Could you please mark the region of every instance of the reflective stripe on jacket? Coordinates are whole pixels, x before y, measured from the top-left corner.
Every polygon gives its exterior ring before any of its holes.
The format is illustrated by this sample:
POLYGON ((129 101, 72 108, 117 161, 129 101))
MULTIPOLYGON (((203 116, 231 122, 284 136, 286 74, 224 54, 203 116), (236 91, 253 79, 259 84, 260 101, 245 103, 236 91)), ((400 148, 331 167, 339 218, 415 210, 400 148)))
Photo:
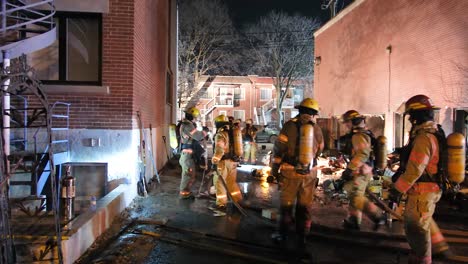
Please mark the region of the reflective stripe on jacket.
POLYGON ((430 176, 437 175, 439 158, 439 148, 437 139, 434 134, 438 126, 432 121, 428 121, 416 127, 413 130, 414 143, 410 153, 405 172, 403 173, 395 183, 395 188, 399 191, 403 193, 407 192, 418 180, 425 172, 430 176))

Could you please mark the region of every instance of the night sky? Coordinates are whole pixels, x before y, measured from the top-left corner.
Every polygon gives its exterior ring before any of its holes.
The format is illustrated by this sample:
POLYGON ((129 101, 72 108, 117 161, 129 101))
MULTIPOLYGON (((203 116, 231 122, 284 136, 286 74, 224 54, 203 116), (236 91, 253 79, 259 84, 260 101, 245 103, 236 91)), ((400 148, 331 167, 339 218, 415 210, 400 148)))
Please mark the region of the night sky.
MULTIPOLYGON (((237 26, 241 26, 245 23, 254 22, 259 17, 266 14, 272 10, 283 11, 292 14, 299 14, 310 17, 318 17, 322 23, 326 22, 330 16, 330 10, 321 10, 322 0, 224 0, 231 12, 232 17, 237 26)), ((341 6, 349 4, 352 0, 339 0, 339 5, 341 6)))

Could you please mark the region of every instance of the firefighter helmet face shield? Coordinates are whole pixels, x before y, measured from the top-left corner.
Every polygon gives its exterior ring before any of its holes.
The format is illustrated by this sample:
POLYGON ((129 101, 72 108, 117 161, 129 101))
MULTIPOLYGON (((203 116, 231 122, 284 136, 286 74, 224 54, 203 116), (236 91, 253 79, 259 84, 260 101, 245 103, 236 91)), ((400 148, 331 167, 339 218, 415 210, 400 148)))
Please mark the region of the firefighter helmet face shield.
POLYGON ((437 110, 441 108, 435 106, 431 99, 428 96, 420 94, 412 97, 405 103, 405 113, 411 113, 412 111, 429 110, 437 110))
POLYGON ((341 116, 341 119, 344 124, 345 123, 349 121, 356 120, 354 119, 359 119, 363 120, 365 117, 358 112, 359 111, 354 110, 350 110, 346 112, 341 116))

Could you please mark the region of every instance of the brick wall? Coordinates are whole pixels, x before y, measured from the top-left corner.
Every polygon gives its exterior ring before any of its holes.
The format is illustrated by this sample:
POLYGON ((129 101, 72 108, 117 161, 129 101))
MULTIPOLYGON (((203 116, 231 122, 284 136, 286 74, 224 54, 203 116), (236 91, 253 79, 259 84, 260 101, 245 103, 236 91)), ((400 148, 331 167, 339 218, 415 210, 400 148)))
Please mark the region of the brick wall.
POLYGON ((134 74, 133 85, 133 112, 141 111, 144 126, 148 127, 150 122, 154 126, 157 124, 164 124, 164 107, 166 104, 165 87, 166 83, 166 73, 168 69, 168 56, 169 16, 168 12, 169 4, 169 0, 142 0, 135 2, 135 18, 134 61, 133 70, 134 74))
POLYGON ((57 101, 71 102, 70 123, 70 128, 105 129, 127 129, 131 128, 132 109, 133 69, 133 53, 134 45, 133 41, 134 21, 134 1, 128 0, 109 0, 109 13, 103 14, 102 49, 102 77, 104 86, 109 86, 110 94, 106 95, 98 94, 94 95, 74 93, 73 95, 50 95, 48 99, 52 102, 57 101))
MULTIPOLYGON (((354 8, 347 15, 333 19, 315 34, 315 56, 321 56, 321 63, 315 67, 314 95, 321 105, 323 116, 338 115, 352 108, 370 114, 386 114, 386 130, 393 129, 393 114, 409 97, 422 92, 432 97, 435 103, 443 107, 440 118, 446 130, 451 131, 452 127, 451 121, 453 108, 468 107, 468 80, 457 67, 458 63, 467 66, 468 50, 468 1, 448 0, 423 1, 419 0, 367 0, 363 1, 359 0, 354 3, 354 8), (390 44, 392 53, 388 53, 386 49, 390 44)), ((387 132, 387 137, 392 136, 392 132, 387 132)))

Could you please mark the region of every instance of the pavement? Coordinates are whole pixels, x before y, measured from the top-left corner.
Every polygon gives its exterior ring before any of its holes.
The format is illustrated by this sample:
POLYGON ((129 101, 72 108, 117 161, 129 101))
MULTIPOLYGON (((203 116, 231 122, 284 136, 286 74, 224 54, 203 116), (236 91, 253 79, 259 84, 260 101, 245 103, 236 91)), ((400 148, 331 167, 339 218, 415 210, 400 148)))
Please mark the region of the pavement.
MULTIPOLYGON (((243 216, 234 210, 225 217, 215 217, 208 207, 214 202, 209 199, 196 199, 182 200, 178 198, 178 188, 180 181, 180 167, 168 165, 161 175, 161 184, 153 184, 148 197, 136 199, 121 218, 116 220, 111 231, 95 244, 77 263, 136 263, 250 263, 295 263, 293 243, 289 243, 286 249, 273 244, 270 238, 277 225, 275 221, 261 216, 261 209, 278 208, 279 200, 277 185, 268 183, 262 178, 254 178, 251 174, 252 170, 263 168, 259 166, 242 165, 238 170, 238 181, 244 196, 244 201, 248 201, 247 216, 243 216), (146 219, 150 224, 135 223, 135 219, 146 219), (165 224, 151 224, 160 222, 165 224)), ((346 205, 325 194, 320 187, 314 204, 312 234, 308 239, 307 248, 312 257, 308 263, 407 263, 408 246, 404 240, 404 235, 401 223, 394 222, 391 227, 385 226, 375 234, 372 230, 372 223, 364 217, 361 232, 346 232, 341 227, 341 222, 346 216, 346 205)), ((465 221, 439 221, 440 227, 468 231, 465 221)), ((458 244, 453 247, 456 253, 462 255, 467 253, 465 244, 458 244)), ((201 172, 193 189, 197 193, 201 177, 201 172)), ((173 160, 168 164, 177 165, 177 161, 173 160)), ((454 263, 433 261, 433 263, 454 263)))

